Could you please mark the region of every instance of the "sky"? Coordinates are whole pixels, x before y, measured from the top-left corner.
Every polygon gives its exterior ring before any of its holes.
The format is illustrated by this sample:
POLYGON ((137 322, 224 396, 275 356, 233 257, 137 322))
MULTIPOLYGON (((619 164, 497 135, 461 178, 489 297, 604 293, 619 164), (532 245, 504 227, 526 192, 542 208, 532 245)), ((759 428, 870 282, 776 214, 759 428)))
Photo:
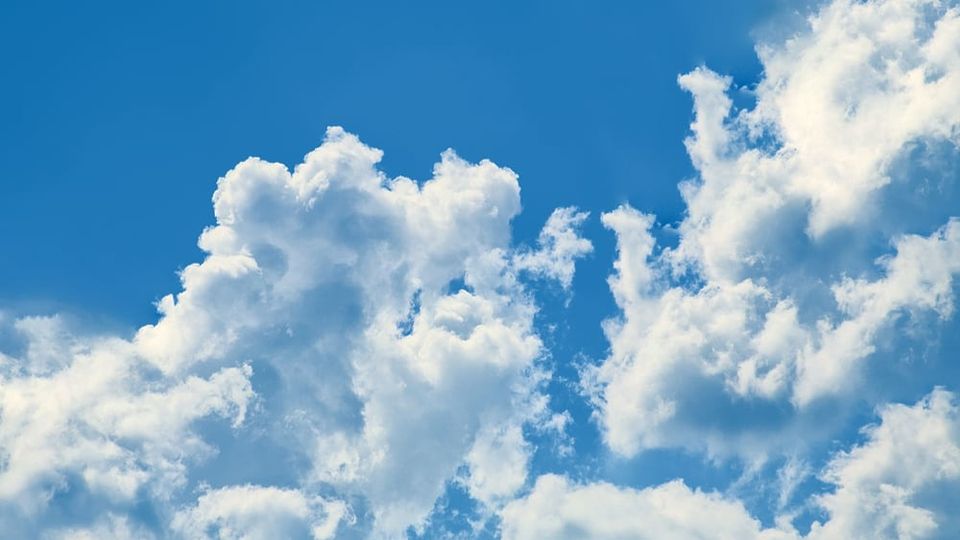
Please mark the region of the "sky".
POLYGON ((342 2, 57 5, 15 1, 0 6, 0 159, 0 429, 0 536, 20 538, 568 538, 945 539, 960 536, 960 369, 955 277, 960 271, 960 6, 945 0, 670 2, 590 4, 575 2, 410 3, 342 2))

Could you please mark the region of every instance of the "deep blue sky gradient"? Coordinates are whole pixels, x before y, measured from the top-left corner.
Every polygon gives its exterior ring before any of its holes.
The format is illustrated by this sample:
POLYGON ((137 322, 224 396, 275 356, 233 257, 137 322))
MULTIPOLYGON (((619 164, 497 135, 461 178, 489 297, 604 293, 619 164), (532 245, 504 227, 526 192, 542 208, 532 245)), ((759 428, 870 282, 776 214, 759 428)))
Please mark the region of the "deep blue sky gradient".
POLYGON ((578 276, 577 294, 592 297, 573 310, 594 322, 613 307, 604 282, 612 255, 612 235, 601 231, 596 215, 626 200, 670 223, 683 212, 675 183, 692 173, 681 144, 690 118, 690 100, 675 84, 676 75, 704 63, 747 84, 758 76, 751 32, 785 8, 774 0, 725 3, 703 1, 590 3, 584 2, 291 2, 52 3, 14 0, 0 5, 0 158, 4 164, 0 176, 0 302, 24 311, 68 310, 131 329, 156 318, 151 302, 178 288, 176 270, 202 257, 194 242, 203 227, 212 223, 211 196, 217 178, 243 158, 254 155, 292 165, 320 142, 326 125, 339 124, 385 152, 384 172, 425 180, 442 149, 452 147, 469 160, 489 158, 520 173, 525 211, 517 221, 517 238, 530 241, 552 208, 576 203, 595 215, 586 229, 599 250, 578 276))

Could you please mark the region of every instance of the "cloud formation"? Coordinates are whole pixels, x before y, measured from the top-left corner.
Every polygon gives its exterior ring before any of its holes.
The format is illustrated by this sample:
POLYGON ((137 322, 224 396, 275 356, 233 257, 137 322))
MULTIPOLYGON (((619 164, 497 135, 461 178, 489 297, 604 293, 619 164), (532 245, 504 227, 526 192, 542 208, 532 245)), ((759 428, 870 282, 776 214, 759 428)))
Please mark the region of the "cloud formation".
POLYGON ((518 176, 487 160, 473 164, 446 150, 427 181, 389 177, 377 168, 383 154, 337 126, 294 168, 249 157, 219 179, 213 199, 215 221, 198 239, 205 257, 180 272, 182 289, 157 301, 158 320, 126 335, 89 332, 65 315, 19 316, 0 311, 0 531, 15 538, 399 538, 426 534, 451 496, 468 500, 451 513, 466 524, 460 535, 498 534, 508 539, 553 538, 919 539, 960 537, 960 407, 951 381, 931 369, 957 361, 947 349, 917 355, 915 345, 958 329, 954 316, 960 259, 960 193, 954 189, 960 141, 960 7, 935 0, 836 0, 820 7, 804 30, 780 42, 758 46, 763 78, 747 89, 703 66, 679 77, 678 84, 693 97, 694 119, 685 145, 697 175, 679 186, 687 208, 681 223, 666 225, 627 203, 599 215, 617 243, 608 284, 618 310, 601 324, 609 349, 583 367, 572 396, 561 396, 592 416, 566 433, 575 416, 555 404, 550 390, 569 383, 551 372, 553 328, 539 317, 544 292, 574 298, 577 263, 594 249, 580 231, 590 215, 574 207, 555 209, 530 247, 513 243, 510 224, 521 210, 518 176), (639 464, 649 450, 736 469, 741 476, 703 488, 691 477, 640 485, 609 472, 639 464), (876 422, 851 435, 873 410, 876 422), (555 457, 541 443, 556 434, 555 457))
POLYGON ((960 130, 960 12, 939 1, 830 2, 809 20, 809 28, 779 44, 758 47, 765 75, 751 92, 754 106, 734 111, 730 80, 702 67, 680 77, 679 85, 693 95, 695 117, 686 146, 699 177, 680 185, 687 209, 676 246, 657 246, 654 240, 655 218, 626 206, 602 215, 603 224, 617 236, 618 258, 609 284, 622 313, 605 324, 611 355, 600 365, 585 373, 609 446, 628 458, 647 448, 690 447, 718 456, 739 455, 754 460, 827 437, 843 425, 834 418, 818 418, 824 404, 855 400, 865 378, 884 384, 871 374, 877 361, 895 362, 910 340, 881 340, 882 333, 912 325, 937 325, 952 320, 956 276, 960 269, 960 233, 949 175, 930 178, 931 169, 956 153, 960 130), (767 420, 743 423, 737 418, 758 416, 767 420))
POLYGON ((880 423, 864 428, 865 442, 832 457, 821 473, 822 480, 832 485, 832 490, 813 499, 828 517, 823 521, 815 521, 806 536, 792 526, 789 515, 779 516, 775 527, 765 527, 751 515, 741 501, 718 493, 691 489, 680 480, 642 489, 622 488, 603 482, 578 485, 559 475, 542 475, 528 495, 509 504, 502 512, 504 538, 519 540, 542 538, 643 539, 676 538, 680 539, 799 540, 954 538, 960 531, 960 522, 955 511, 960 480, 960 412, 955 395, 939 388, 914 405, 886 405, 879 410, 880 423))
MULTIPOLYGON (((324 143, 292 170, 251 157, 220 178, 213 200, 217 224, 205 230, 198 241, 207 258, 182 270, 183 291, 159 300, 160 320, 139 330, 132 339, 71 336, 56 319, 20 319, 12 324, 24 354, 3 361, 1 445, 5 464, 0 479, 5 520, 42 528, 63 497, 90 497, 90 503, 121 512, 145 507, 162 528, 168 522, 189 538, 217 529, 222 538, 267 538, 278 530, 309 530, 316 539, 334 535, 338 522, 373 536, 395 537, 422 524, 448 483, 460 477, 475 499, 492 505, 524 486, 530 449, 521 428, 547 418, 549 401, 540 393, 542 344, 532 323, 537 307, 520 274, 554 280, 569 289, 575 260, 592 249, 575 231, 587 214, 561 208, 549 219, 537 248, 513 249, 509 224, 520 208, 517 175, 488 161, 471 165, 447 150, 427 182, 387 177, 375 168, 382 154, 339 128, 330 128, 324 143), (226 484, 204 489, 205 477, 191 473, 197 464, 216 462, 219 453, 271 461, 281 485, 226 484), (232 430, 220 448, 204 441, 194 425, 209 416, 226 418, 232 430), (200 486, 204 493, 184 511, 176 509, 190 486, 200 486)), ((128 518, 87 525, 88 516, 61 516, 68 526, 121 528, 137 525, 128 518)))
POLYGON ((833 491, 818 498, 818 502, 831 516, 825 523, 814 523, 809 537, 818 539, 851 538, 950 538, 960 534, 960 522, 955 511, 960 485, 960 415, 956 395, 938 388, 912 407, 896 404, 886 405, 880 409, 881 423, 865 428, 866 442, 836 456, 822 472, 822 479, 836 486, 833 491))
POLYGON ((716 493, 706 493, 691 489, 679 480, 643 490, 619 488, 608 483, 597 483, 581 486, 572 484, 560 475, 540 476, 528 497, 513 502, 503 510, 503 538, 508 540, 571 539, 589 538, 598 540, 631 538, 649 540, 668 538, 687 540, 710 538, 719 540, 774 539, 790 537, 775 531, 762 531, 759 523, 749 515, 741 503, 727 499, 716 493))
POLYGON ((245 485, 224 488, 207 492, 199 497, 195 506, 177 513, 174 517, 171 525, 173 530, 187 538, 201 538, 212 532, 220 539, 266 540, 277 537, 326 539, 333 538, 339 523, 346 513, 345 504, 339 501, 332 502, 319 497, 307 497, 299 491, 257 486, 245 485))

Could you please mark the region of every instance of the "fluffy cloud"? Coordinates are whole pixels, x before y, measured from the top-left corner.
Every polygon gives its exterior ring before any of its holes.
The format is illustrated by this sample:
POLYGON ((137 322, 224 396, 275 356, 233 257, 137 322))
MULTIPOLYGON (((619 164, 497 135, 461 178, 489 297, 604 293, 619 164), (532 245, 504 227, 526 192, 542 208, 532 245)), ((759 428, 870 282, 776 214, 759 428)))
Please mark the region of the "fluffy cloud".
POLYGON ((592 252, 592 245, 590 241, 578 235, 577 229, 589 215, 585 212, 578 212, 572 207, 556 209, 551 215, 542 230, 538 239, 540 250, 521 252, 515 257, 514 264, 517 268, 528 271, 536 275, 557 280, 563 288, 569 290, 572 284, 576 260, 592 252))
MULTIPOLYGON (((569 288, 576 259, 592 249, 575 231, 587 215, 569 207, 551 215, 536 249, 512 249, 509 222, 521 210, 517 175, 488 161, 471 165, 447 150, 427 182, 387 177, 375 168, 382 154, 337 127, 329 129, 324 143, 291 172, 283 165, 248 158, 221 178, 213 198, 216 224, 203 232, 198 243, 207 256, 182 270, 183 291, 159 300, 160 320, 138 330, 132 339, 63 337, 54 320, 21 319, 14 330, 26 344, 2 361, 0 444, 5 464, 0 475, 0 497, 39 525, 54 498, 86 493, 117 513, 147 504, 160 517, 189 502, 173 519, 185 536, 201 536, 213 526, 223 538, 264 537, 273 525, 312 531, 317 538, 333 535, 348 500, 357 507, 355 526, 375 537, 397 537, 422 524, 448 482, 460 480, 481 503, 494 504, 516 491, 525 481, 530 448, 521 427, 548 420, 548 400, 540 394, 542 344, 534 329, 535 301, 524 285, 524 275, 552 279, 569 288), (239 485, 209 489, 191 504, 184 488, 205 481, 193 466, 216 467, 219 453, 266 460, 283 487, 239 485), (221 448, 204 441, 193 425, 207 416, 225 416, 234 430, 221 448), (509 460, 509 475, 498 476, 499 459, 509 460)), ((118 527, 126 523, 86 524, 83 516, 63 516, 72 527, 118 527)))
POLYGON ((605 483, 574 485, 559 475, 546 475, 540 477, 529 495, 510 504, 502 512, 502 531, 504 540, 563 539, 649 539, 674 538, 680 540, 706 539, 729 540, 763 539, 768 540, 793 538, 790 533, 774 530, 763 530, 758 521, 751 517, 740 502, 728 499, 716 493, 708 493, 690 489, 680 480, 641 490, 621 488, 605 483))
POLYGON ((144 491, 161 500, 185 483, 187 465, 213 452, 191 427, 196 420, 209 416, 226 417, 235 427, 243 423, 252 395, 249 366, 225 367, 205 377, 191 375, 176 379, 157 380, 136 356, 130 343, 116 338, 73 338, 58 318, 21 319, 16 325, 25 333, 26 344, 23 359, 6 362, 0 384, 0 449, 4 464, 0 476, 0 526, 13 532, 35 519, 42 520, 44 508, 51 500, 68 492, 86 492, 106 508, 133 503, 144 491))
POLYGON ((808 29, 778 45, 759 47, 765 75, 753 91, 754 107, 734 112, 729 80, 701 67, 679 78, 679 84, 693 95, 695 116, 686 145, 699 177, 680 186, 687 208, 676 247, 658 247, 654 239, 654 218, 625 206, 603 215, 603 223, 617 235, 618 255, 610 286, 622 314, 604 324, 611 354, 601 365, 585 370, 584 383, 592 395, 609 447, 629 457, 646 448, 688 446, 721 455, 735 453, 759 460, 769 453, 805 445, 843 426, 837 414, 823 416, 819 401, 852 399, 878 351, 893 357, 904 341, 880 340, 885 330, 919 321, 952 319, 955 276, 960 270, 960 232, 948 174, 935 175, 935 165, 956 154, 960 124, 960 11, 939 2, 882 0, 870 2, 833 1, 810 19, 808 29))
POLYGON ((865 428, 866 442, 833 458, 822 474, 823 480, 836 485, 834 492, 819 497, 819 503, 831 516, 825 523, 814 523, 810 538, 891 539, 953 538, 960 534, 960 521, 955 512, 960 485, 960 414, 955 395, 938 388, 915 406, 887 405, 880 410, 881 424, 865 428))
POLYGON ((779 44, 758 47, 765 74, 753 93, 757 105, 734 114, 727 91, 732 81, 702 67, 679 78, 680 85, 694 96, 696 117, 686 146, 701 178, 682 187, 689 214, 680 228, 685 238, 677 256, 699 267, 707 278, 733 280, 775 264, 776 250, 795 236, 794 227, 801 226, 811 239, 823 241, 828 233, 847 226, 869 230, 896 216, 883 215, 884 191, 894 180, 891 167, 897 158, 917 144, 944 140, 956 144, 960 112, 960 56, 956 52, 960 36, 960 17, 956 9, 936 0, 852 2, 841 0, 829 4, 811 18, 809 29, 779 44))
POLYGON ((488 430, 479 435, 467 456, 470 473, 468 480, 468 489, 476 499, 490 505, 512 496, 522 488, 526 479, 529 459, 529 445, 524 440, 521 427, 516 424, 496 431, 488 430))
POLYGON ((697 289, 667 285, 661 267, 647 261, 654 246, 649 231, 652 219, 626 207, 602 216, 619 237, 618 273, 609 281, 626 318, 607 322, 606 331, 611 340, 611 358, 588 374, 598 395, 610 447, 628 456, 636 453, 639 449, 700 441, 719 451, 737 435, 700 422, 711 420, 695 417, 704 397, 731 401, 755 396, 772 402, 788 398, 801 407, 819 396, 840 394, 854 382, 858 362, 873 352, 875 335, 901 314, 914 310, 933 310, 946 320, 952 313, 953 276, 960 270, 960 225, 954 220, 928 237, 904 236, 896 240, 896 255, 879 260, 885 275, 875 280, 844 278, 830 288, 843 320, 834 324, 827 311, 811 324, 801 324, 795 299, 779 296, 759 280, 747 279, 735 283, 709 282, 697 289))
POLYGON ((879 410, 880 423, 864 428, 865 442, 833 457, 821 473, 822 480, 832 485, 832 490, 811 500, 828 515, 823 522, 815 521, 807 535, 800 534, 790 523, 790 515, 778 516, 776 527, 763 527, 738 500, 724 495, 693 490, 678 480, 643 489, 620 488, 605 482, 577 485, 558 475, 542 475, 528 495, 509 504, 501 513, 504 539, 567 538, 623 539, 628 538, 752 539, 865 540, 954 538, 960 531, 955 509, 960 481, 960 412, 954 395, 939 388, 914 405, 886 405, 879 410))
POLYGON ((825 320, 818 321, 817 345, 807 345, 797 358, 797 382, 793 400, 802 405, 823 393, 839 393, 848 382, 852 365, 873 352, 875 333, 885 326, 893 315, 906 310, 933 310, 942 319, 948 319, 953 313, 953 278, 960 270, 960 221, 951 219, 949 223, 927 238, 911 235, 900 237, 895 241, 897 255, 879 260, 886 271, 883 277, 874 281, 847 278, 833 286, 833 293, 839 308, 846 318, 834 325, 825 320))
POLYGON ((104 539, 119 540, 149 540, 157 537, 147 529, 131 525, 130 520, 123 516, 116 515, 112 513, 100 518, 93 526, 55 529, 43 534, 43 540, 100 540, 104 539))
POLYGON ((195 506, 177 513, 172 522, 172 529, 185 538, 204 538, 212 534, 222 540, 267 540, 273 538, 311 538, 319 540, 332 538, 340 521, 346 514, 345 504, 336 500, 332 502, 319 497, 307 497, 300 492, 293 490, 245 485, 209 491, 199 497, 195 506))

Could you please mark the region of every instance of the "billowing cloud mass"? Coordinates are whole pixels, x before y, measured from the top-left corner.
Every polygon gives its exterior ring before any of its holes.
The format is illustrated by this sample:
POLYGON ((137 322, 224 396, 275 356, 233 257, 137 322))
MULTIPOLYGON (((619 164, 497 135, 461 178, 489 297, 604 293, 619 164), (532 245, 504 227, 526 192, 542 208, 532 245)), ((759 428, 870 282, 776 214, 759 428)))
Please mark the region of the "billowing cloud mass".
MULTIPOLYGON (((608 284, 622 313, 604 323, 611 350, 605 361, 584 370, 584 386, 593 401, 605 442, 615 453, 630 458, 652 448, 685 448, 720 460, 736 458, 746 465, 744 476, 730 488, 752 483, 781 493, 773 511, 780 526, 774 531, 751 524, 739 506, 716 512, 745 527, 731 537, 790 534, 814 538, 952 538, 956 535, 958 416, 953 394, 938 389, 911 407, 883 403, 911 395, 904 388, 939 380, 934 370, 957 360, 953 351, 917 356, 918 342, 936 338, 936 327, 958 328, 953 320, 960 259, 959 201, 954 186, 960 122, 960 10, 949 2, 893 1, 834 1, 810 18, 807 29, 781 43, 759 46, 765 76, 752 90, 732 89, 733 81, 702 67, 680 77, 679 85, 693 95, 695 117, 686 146, 698 175, 680 186, 687 208, 675 245, 657 245, 655 218, 626 205, 602 215, 603 224, 616 235, 618 256, 608 284), (880 407, 881 424, 865 428, 868 442, 831 457, 818 476, 829 490, 787 510, 794 490, 814 470, 804 463, 846 428, 862 405, 880 407), (729 92, 749 92, 754 105, 735 110, 729 92), (814 515, 807 536, 793 528, 793 517, 814 515), (782 464, 776 476, 763 473, 768 463, 782 464)), ((602 484, 571 487, 555 479, 541 479, 530 495, 505 513, 507 528, 520 538, 543 533, 539 501, 553 496, 555 508, 595 490, 619 502, 671 496, 687 501, 700 496, 670 484, 635 492, 602 484)), ((624 516, 601 523, 600 510, 590 515, 561 511, 555 517, 556 532, 587 537, 640 537, 667 515, 661 512, 644 524, 624 516)), ((714 532, 694 537, 723 536, 727 520, 693 513, 681 521, 692 530, 706 522, 714 532)))
POLYGON ((733 540, 790 538, 776 531, 761 531, 759 522, 750 517, 742 504, 716 494, 692 490, 679 480, 651 488, 639 490, 618 488, 608 483, 599 483, 583 486, 571 485, 567 479, 554 475, 545 475, 538 479, 532 491, 525 499, 514 501, 502 511, 504 539, 531 540, 544 538, 561 539, 649 539, 674 538, 680 540, 702 539, 733 540))
POLYGON ((213 197, 215 223, 199 235, 204 259, 181 270, 182 289, 157 301, 158 320, 124 336, 92 331, 66 314, 42 316, 0 312, 0 531, 10 538, 376 538, 439 537, 822 540, 959 538, 960 530, 960 418, 955 317, 960 249, 960 5, 938 0, 835 0, 820 6, 798 33, 758 46, 763 78, 747 87, 701 66, 678 78, 693 100, 694 119, 685 144, 696 175, 679 186, 687 209, 680 223, 661 224, 642 202, 595 210, 617 247, 607 281, 616 307, 601 324, 607 350, 577 351, 581 344, 553 349, 577 288, 577 262, 594 249, 580 231, 591 215, 572 206, 554 210, 530 246, 513 241, 511 223, 521 210, 518 175, 487 160, 470 164, 448 149, 425 182, 389 177, 377 168, 383 154, 337 126, 292 171, 282 164, 248 158, 221 177, 213 197), (663 478, 657 464, 674 461, 703 467, 689 474, 663 478), (563 301, 544 320, 545 294, 563 301))
POLYGON ((199 242, 207 257, 182 271, 183 291, 159 300, 160 321, 140 329, 133 338, 74 336, 60 318, 17 318, 9 329, 20 349, 3 361, 0 494, 4 531, 25 531, 62 524, 61 530, 130 530, 141 519, 191 538, 216 533, 220 538, 333 537, 339 526, 373 536, 395 537, 422 524, 448 483, 458 478, 478 501, 493 505, 524 486, 530 449, 522 428, 549 419, 548 401, 541 393, 543 344, 532 324, 537 307, 523 280, 552 279, 569 288, 576 259, 592 249, 575 231, 587 215, 565 207, 551 216, 536 248, 512 249, 509 224, 520 208, 517 175, 490 162, 467 163, 448 150, 426 183, 387 177, 375 168, 382 154, 337 127, 329 129, 325 142, 293 170, 251 157, 222 177, 213 198, 217 224, 203 232, 199 242), (271 471, 280 485, 259 485, 226 477, 213 486, 194 470, 222 458, 242 467, 271 471), (219 447, 196 430, 197 422, 222 422, 219 447), (108 511, 135 516, 90 522, 108 511), (201 491, 192 503, 190 489, 201 491))
POLYGON ((603 482, 584 485, 572 484, 568 479, 554 475, 542 475, 528 495, 511 503, 502 511, 504 539, 564 538, 609 539, 637 538, 801 540, 954 538, 960 531, 960 522, 955 511, 960 485, 960 412, 955 395, 938 388, 913 406, 887 405, 880 410, 880 423, 865 428, 866 442, 833 456, 822 472, 822 480, 834 487, 813 501, 827 516, 824 521, 814 521, 808 535, 801 535, 787 519, 778 519, 777 526, 766 528, 751 516, 740 501, 715 493, 691 489, 679 480, 639 490, 619 487, 603 482))
POLYGON ((956 512, 960 487, 960 411, 955 394, 937 389, 914 406, 886 405, 880 410, 881 424, 866 427, 867 442, 837 456, 827 466, 822 474, 822 480, 837 485, 833 491, 820 497, 817 502, 829 513, 830 519, 824 523, 814 523, 811 538, 952 538, 960 534, 960 519, 956 512))
POLYGON ((960 224, 956 220, 957 200, 948 169, 960 137, 960 12, 944 2, 892 1, 829 3, 811 18, 808 29, 782 43, 759 47, 765 77, 750 92, 756 101, 751 108, 732 109, 731 80, 702 67, 680 77, 678 84, 693 95, 695 116, 686 145, 699 177, 680 185, 688 212, 677 228, 678 244, 658 247, 654 240, 655 218, 625 206, 602 215, 603 224, 617 236, 618 256, 610 286, 622 313, 605 324, 611 355, 587 375, 608 445, 616 452, 630 457, 645 449, 681 446, 754 459, 831 435, 837 416, 823 411, 857 399, 868 378, 879 400, 885 399, 881 362, 902 362, 911 327, 934 327, 953 319, 955 278, 960 269, 960 224), (759 412, 767 421, 739 422, 740 417, 759 412), (905 339, 885 339, 891 332, 903 334, 905 339), (715 408, 721 414, 703 414, 704 407, 715 408))
POLYGON ((298 491, 247 485, 229 487, 208 492, 200 496, 195 507, 178 512, 173 518, 172 529, 183 536, 192 538, 203 537, 209 530, 214 529, 219 538, 269 539, 278 537, 327 539, 333 537, 339 523, 344 516, 346 506, 341 502, 331 502, 319 497, 308 498, 298 491))

